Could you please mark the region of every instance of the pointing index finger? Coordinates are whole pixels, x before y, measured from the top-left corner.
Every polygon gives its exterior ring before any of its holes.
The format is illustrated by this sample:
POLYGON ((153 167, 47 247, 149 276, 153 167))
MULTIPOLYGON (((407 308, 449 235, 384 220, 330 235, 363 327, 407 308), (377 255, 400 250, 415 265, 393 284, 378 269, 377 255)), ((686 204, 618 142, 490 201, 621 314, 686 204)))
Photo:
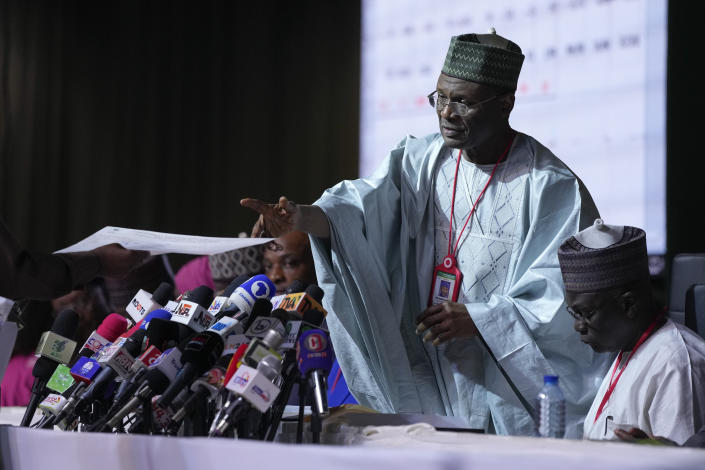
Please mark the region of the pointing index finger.
POLYGON ((256 211, 263 214, 267 207, 268 209, 269 204, 265 203, 265 202, 258 199, 250 198, 245 198, 240 201, 240 203, 242 206, 256 211))

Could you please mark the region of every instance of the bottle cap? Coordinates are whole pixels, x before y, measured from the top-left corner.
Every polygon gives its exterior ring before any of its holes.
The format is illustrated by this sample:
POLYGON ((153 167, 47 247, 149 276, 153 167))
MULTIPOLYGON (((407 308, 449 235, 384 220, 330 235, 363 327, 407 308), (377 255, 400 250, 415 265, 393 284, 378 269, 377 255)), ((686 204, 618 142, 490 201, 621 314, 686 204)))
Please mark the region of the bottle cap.
POLYGON ((554 375, 544 375, 544 384, 550 384, 548 383, 554 384, 558 384, 558 376, 554 375))

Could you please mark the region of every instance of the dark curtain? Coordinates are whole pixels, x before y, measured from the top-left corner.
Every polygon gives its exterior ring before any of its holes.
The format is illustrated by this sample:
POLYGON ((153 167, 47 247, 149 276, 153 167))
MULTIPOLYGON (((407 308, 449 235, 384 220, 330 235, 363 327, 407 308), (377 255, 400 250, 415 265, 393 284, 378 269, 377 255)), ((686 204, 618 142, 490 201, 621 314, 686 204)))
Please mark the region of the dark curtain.
POLYGON ((241 197, 250 196, 272 201, 282 194, 297 202, 312 202, 328 186, 357 175, 360 24, 360 1, 237 2, 233 1, 113 1, 0 0, 0 215, 23 243, 35 249, 49 251, 64 247, 107 225, 216 236, 232 236, 249 229, 257 216, 238 205, 241 197))

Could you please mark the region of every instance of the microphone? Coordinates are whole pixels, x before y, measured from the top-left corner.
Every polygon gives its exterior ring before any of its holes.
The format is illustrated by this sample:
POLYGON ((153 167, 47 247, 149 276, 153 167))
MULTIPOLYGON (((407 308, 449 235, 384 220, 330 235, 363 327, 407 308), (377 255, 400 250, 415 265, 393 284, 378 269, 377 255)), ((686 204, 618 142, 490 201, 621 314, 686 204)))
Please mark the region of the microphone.
POLYGON ((170 382, 174 381, 181 367, 181 352, 179 348, 171 348, 163 353, 148 369, 137 391, 127 404, 121 409, 107 422, 107 426, 111 428, 117 428, 122 422, 123 418, 137 409, 143 401, 150 400, 150 406, 152 397, 161 393, 167 388, 170 382))
POLYGON ((231 359, 227 367, 223 380, 223 385, 229 381, 235 373, 241 364, 242 358, 247 349, 249 345, 246 343, 240 345, 233 354, 231 359))
POLYGON ((140 353, 143 341, 146 335, 146 330, 139 329, 127 338, 116 342, 103 350, 97 361, 102 368, 95 378, 81 395, 76 399, 77 394, 72 395, 69 399, 69 403, 65 406, 55 421, 59 421, 67 416, 81 413, 87 402, 94 399, 105 391, 106 387, 119 375, 123 378, 127 376, 134 361, 134 357, 140 353))
POLYGON ((38 423, 36 427, 39 428, 51 428, 56 417, 68 402, 67 398, 60 394, 49 393, 39 405, 38 408, 44 412, 44 419, 38 423))
POLYGON ((317 310, 310 310, 303 313, 301 319, 292 320, 287 323, 286 327, 287 335, 281 347, 284 350, 294 350, 296 347, 296 343, 301 334, 305 331, 312 329, 320 328, 325 318, 321 312, 317 310))
POLYGON ((153 346, 162 351, 178 345, 182 338, 182 324, 171 321, 167 318, 155 318, 150 321, 146 329, 147 335, 148 345, 153 346))
POLYGON ((200 332, 208 328, 212 321, 213 317, 204 306, 210 305, 213 297, 213 291, 208 286, 202 285, 184 295, 177 308, 173 313, 171 320, 177 322, 181 323, 192 329, 193 331, 200 332))
POLYGON ((89 384, 93 381, 102 369, 102 367, 95 359, 81 356, 70 370, 71 376, 78 382, 89 384))
POLYGON ((282 361, 278 357, 271 355, 266 355, 255 368, 242 364, 230 381, 226 384, 226 388, 236 395, 236 399, 231 401, 227 406, 219 421, 214 421, 209 432, 209 436, 223 436, 232 425, 252 406, 262 413, 266 412, 279 393, 279 388, 273 383, 279 376, 282 361))
MULTIPOLYGON (((224 316, 208 329, 217 332, 225 339, 223 352, 221 357, 215 365, 192 384, 191 389, 194 392, 172 418, 172 429, 193 412, 198 404, 208 395, 212 398, 222 389, 225 381, 226 367, 233 363, 233 357, 235 357, 235 364, 239 361, 247 347, 249 340, 243 333, 247 325, 260 316, 271 312, 271 303, 265 298, 260 298, 255 301, 250 315, 238 313, 235 317, 245 317, 241 322, 233 318, 224 316)), ((235 368, 230 375, 234 373, 237 367, 235 368)))
POLYGON ((227 306, 228 300, 237 287, 238 287, 244 283, 250 278, 246 275, 240 275, 234 279, 230 283, 224 290, 220 296, 216 296, 213 300, 211 304, 208 309, 211 314, 217 318, 220 311, 227 306))
POLYGON ((297 344, 297 360, 300 372, 307 380, 307 385, 313 398, 311 409, 311 427, 314 443, 319 443, 321 428, 321 416, 328 415, 327 390, 327 377, 333 364, 333 352, 329 337, 325 331, 318 329, 312 329, 302 333, 297 344))
POLYGON ((238 312, 249 313, 251 312, 257 299, 270 299, 276 291, 276 288, 270 279, 261 274, 251 277, 234 290, 226 302, 225 307, 219 312, 219 316, 227 315, 231 316, 238 312))
POLYGON ((156 404, 160 407, 166 409, 183 388, 189 386, 194 381, 196 377, 202 374, 216 363, 222 352, 224 347, 224 342, 222 337, 216 332, 210 329, 195 336, 187 343, 182 352, 181 361, 183 367, 176 378, 162 394, 156 404))
POLYGON ((284 292, 286 294, 290 294, 294 293, 303 292, 306 288, 308 285, 304 282, 299 279, 295 279, 284 292))
POLYGON ((282 373, 283 381, 281 387, 281 392, 275 403, 272 407, 269 428, 264 435, 264 439, 268 441, 273 441, 286 406, 289 402, 292 391, 295 385, 300 379, 300 374, 297 365, 296 347, 299 337, 305 332, 311 330, 320 328, 324 318, 322 313, 316 310, 304 312, 302 320, 297 320, 289 321, 287 325, 288 335, 279 349, 286 351, 283 360, 282 373))
POLYGON ((289 314, 283 309, 272 310, 271 315, 255 318, 245 333, 246 336, 252 338, 261 338, 265 336, 269 330, 277 330, 282 336, 286 335, 286 324, 289 318, 289 314))
POLYGON ((206 399, 213 400, 224 386, 224 380, 226 369, 230 363, 233 357, 233 353, 223 354, 213 367, 207 371, 194 381, 190 388, 193 393, 188 397, 181 407, 171 418, 170 428, 172 432, 176 432, 181 421, 192 414, 198 406, 206 399))
POLYGON ((153 294, 141 289, 136 294, 129 303, 125 309, 132 319, 137 323, 148 313, 154 310, 163 308, 173 297, 173 286, 163 281, 154 292, 153 294))
POLYGON ((322 307, 321 302, 323 296, 323 292, 317 285, 313 284, 308 286, 304 292, 293 293, 277 296, 272 298, 272 303, 274 308, 280 308, 289 311, 296 312, 300 315, 309 310, 316 310, 323 314, 323 316, 327 315, 326 310, 322 307))
POLYGON ((234 341, 239 345, 239 340, 244 330, 244 323, 249 315, 239 315, 241 320, 229 317, 223 317, 212 325, 208 330, 193 338, 189 343, 206 342, 211 343, 207 350, 202 350, 197 352, 187 345, 182 356, 184 366, 177 378, 162 395, 157 402, 157 407, 167 408, 173 399, 183 388, 191 384, 197 376, 203 373, 214 364, 221 353, 229 358, 238 347, 230 341, 234 341), (206 353, 210 355, 201 356, 206 353))
POLYGON ((144 373, 146 373, 148 367, 155 362, 162 352, 175 346, 180 342, 181 334, 180 330, 184 325, 172 322, 163 318, 155 318, 150 321, 146 330, 149 347, 136 359, 131 368, 129 376, 121 383, 113 399, 113 405, 109 414, 113 411, 117 411, 117 407, 122 405, 124 400, 135 392, 144 373))
MULTIPOLYGON (((67 373, 70 374, 71 381, 77 384, 71 394, 71 398, 66 400, 53 416, 55 416, 68 404, 73 405, 76 396, 83 391, 86 386, 91 383, 103 367, 91 356, 96 355, 114 341, 121 334, 127 329, 128 324, 127 319, 116 313, 110 313, 103 321, 93 333, 88 338, 81 349, 78 359, 67 373)), ((67 388, 59 389, 54 387, 53 389, 62 394, 67 388)), ((54 421, 50 418, 45 425, 51 425, 54 421)), ((49 384, 54 380, 52 379, 49 384)))
POLYGON ((67 364, 70 360, 76 345, 74 341, 68 338, 73 336, 77 328, 79 317, 75 311, 68 309, 59 313, 52 325, 51 330, 44 333, 40 339, 36 352, 40 356, 33 367, 32 374, 35 378, 32 388, 30 401, 26 409, 20 425, 25 427, 29 425, 36 409, 44 394, 44 390, 48 380, 59 364, 67 364))
POLYGON ((111 313, 106 316, 98 327, 88 338, 83 345, 79 353, 80 356, 89 357, 98 352, 103 348, 107 346, 128 329, 128 322, 126 318, 116 313, 111 313))
POLYGON ((134 332, 140 329, 146 330, 152 320, 157 319, 163 319, 168 320, 172 317, 172 313, 164 309, 158 309, 149 313, 120 337, 127 337, 131 336, 134 332))
POLYGON ((46 389, 62 394, 68 390, 75 383, 70 373, 70 369, 64 364, 59 364, 54 371, 46 385, 46 389))
MULTIPOLYGON (((225 343, 223 355, 234 353, 243 343, 246 347, 251 339, 244 334, 256 319, 270 314, 271 310, 271 302, 265 298, 261 299, 257 299, 249 316, 241 322, 242 328, 238 327, 233 329, 225 338, 225 343)), ((236 314, 236 318, 240 316, 240 314, 236 314)))
MULTIPOLYGON (((247 365, 252 368, 256 368, 258 363, 267 356, 271 356, 277 359, 281 364, 281 357, 276 351, 283 339, 282 335, 276 330, 272 329, 267 331, 266 335, 262 338, 254 338, 247 346, 241 345, 231 361, 226 372, 224 383, 229 383, 242 365, 247 365), (241 355, 241 359, 235 360, 241 355), (240 352, 244 349, 244 352, 240 352)), ((232 403, 234 397, 230 393, 228 398, 223 406, 216 416, 212 424, 211 431, 212 433, 218 423, 223 417, 225 412, 232 403)))

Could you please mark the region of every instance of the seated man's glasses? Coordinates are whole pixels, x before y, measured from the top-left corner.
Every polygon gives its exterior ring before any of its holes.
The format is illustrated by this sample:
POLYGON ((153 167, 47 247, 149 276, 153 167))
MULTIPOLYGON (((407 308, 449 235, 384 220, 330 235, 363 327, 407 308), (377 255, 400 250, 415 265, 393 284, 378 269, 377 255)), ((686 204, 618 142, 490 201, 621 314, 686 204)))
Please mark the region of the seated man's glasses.
POLYGON ((574 319, 588 323, 590 319, 598 310, 597 308, 592 310, 592 311, 585 314, 577 310, 570 306, 567 306, 566 309, 574 319))

